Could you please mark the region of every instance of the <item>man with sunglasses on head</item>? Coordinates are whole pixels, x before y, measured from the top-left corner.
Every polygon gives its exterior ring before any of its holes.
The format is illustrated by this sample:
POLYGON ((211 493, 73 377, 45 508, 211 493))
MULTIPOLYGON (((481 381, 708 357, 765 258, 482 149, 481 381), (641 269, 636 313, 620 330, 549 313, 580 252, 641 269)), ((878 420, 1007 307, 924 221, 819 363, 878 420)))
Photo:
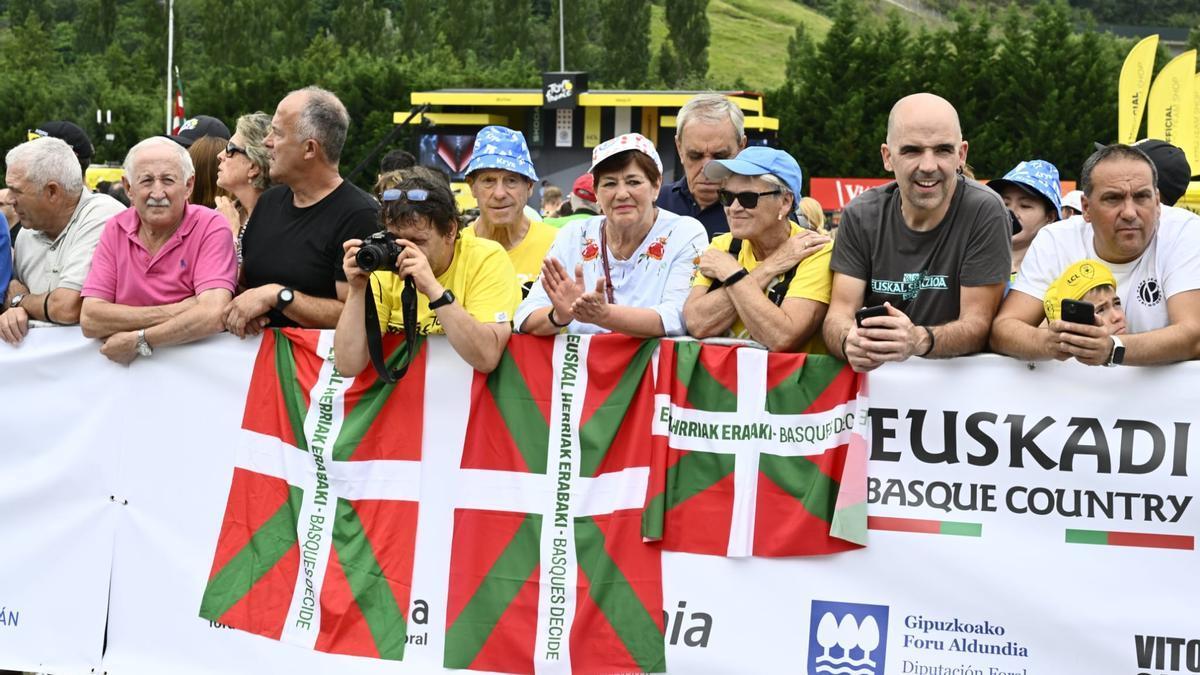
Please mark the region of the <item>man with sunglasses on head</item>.
POLYGON ((824 328, 825 341, 832 354, 846 359, 858 372, 870 371, 886 362, 903 361, 913 356, 943 358, 982 351, 1011 270, 1011 223, 1000 196, 961 174, 968 153, 955 108, 943 98, 923 92, 899 100, 889 115, 886 142, 880 147, 884 167, 895 174, 895 182, 866 191, 845 207, 830 266, 834 270, 832 296, 824 328), (856 312, 862 307, 880 307, 873 315, 856 322, 856 312))
POLYGON ((337 323, 348 289, 341 263, 343 241, 363 238, 377 231, 378 202, 339 175, 338 165, 349 124, 349 114, 335 95, 315 86, 290 92, 277 106, 265 144, 270 156, 270 178, 277 184, 263 192, 246 224, 242 244, 243 265, 240 294, 227 306, 222 320, 229 331, 241 337, 258 334, 266 326, 286 327, 333 328, 337 323))
POLYGON ((344 242, 343 270, 348 281, 349 290, 335 337, 336 366, 340 373, 351 376, 359 373, 370 363, 366 330, 376 330, 366 326, 366 297, 372 296, 381 331, 402 332, 414 328, 420 335, 444 334, 457 353, 475 369, 487 373, 496 367, 512 333, 511 321, 521 297, 512 262, 501 245, 460 229, 454 198, 444 180, 432 178, 415 168, 381 175, 377 187, 382 204, 381 217, 384 226, 402 248, 393 265, 371 272, 362 270, 357 259, 364 241, 355 238, 344 242), (416 327, 404 325, 401 296, 406 280, 411 280, 417 292, 416 327))

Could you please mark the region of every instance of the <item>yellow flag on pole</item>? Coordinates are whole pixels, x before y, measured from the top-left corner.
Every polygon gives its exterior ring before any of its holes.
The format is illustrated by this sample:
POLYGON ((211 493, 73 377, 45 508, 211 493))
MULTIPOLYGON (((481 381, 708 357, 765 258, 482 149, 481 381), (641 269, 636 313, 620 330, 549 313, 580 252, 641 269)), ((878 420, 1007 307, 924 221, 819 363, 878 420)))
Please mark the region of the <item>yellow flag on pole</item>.
POLYGON ((1193 88, 1194 104, 1192 110, 1192 135, 1190 148, 1185 148, 1185 153, 1192 168, 1193 175, 1200 175, 1200 73, 1196 73, 1193 82, 1193 88))
POLYGON ((1153 69, 1159 36, 1152 35, 1143 39, 1134 46, 1127 56, 1121 71, 1118 88, 1118 142, 1128 144, 1137 140, 1153 74, 1153 69))
POLYGON ((1159 73, 1152 86, 1148 102, 1148 137, 1164 140, 1185 150, 1188 155, 1192 146, 1195 99, 1194 93, 1196 64, 1196 50, 1188 50, 1169 62, 1159 73))

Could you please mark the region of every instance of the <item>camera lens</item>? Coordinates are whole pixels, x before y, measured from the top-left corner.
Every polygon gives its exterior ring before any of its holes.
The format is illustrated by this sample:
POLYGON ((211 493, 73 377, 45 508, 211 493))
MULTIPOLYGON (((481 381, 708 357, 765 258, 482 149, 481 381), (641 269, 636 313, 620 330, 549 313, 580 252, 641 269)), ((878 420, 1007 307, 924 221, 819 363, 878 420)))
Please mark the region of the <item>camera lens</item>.
POLYGON ((356 261, 359 268, 368 272, 374 271, 378 269, 385 253, 379 249, 382 248, 377 244, 372 243, 364 246, 359 250, 356 256, 356 261))

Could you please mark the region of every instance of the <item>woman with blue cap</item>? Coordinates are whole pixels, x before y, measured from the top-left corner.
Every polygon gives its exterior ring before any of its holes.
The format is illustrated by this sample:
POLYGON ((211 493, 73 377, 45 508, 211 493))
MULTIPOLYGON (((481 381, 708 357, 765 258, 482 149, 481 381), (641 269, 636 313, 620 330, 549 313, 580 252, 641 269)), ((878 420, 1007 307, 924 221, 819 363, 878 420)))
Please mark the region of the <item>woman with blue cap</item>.
POLYGON ((832 276, 829 266, 832 247, 831 239, 816 231, 796 210, 800 196, 801 170, 795 159, 785 152, 767 147, 750 147, 733 159, 712 161, 703 169, 707 177, 724 181, 717 195, 724 208, 731 232, 716 237, 701 258, 684 312, 689 334, 697 338, 720 336, 754 339, 773 351, 827 352, 820 331, 830 299, 832 276))
POLYGON ((1037 233, 1046 225, 1060 220, 1061 206, 1061 187, 1058 169, 1053 164, 1039 159, 1021 162, 1001 179, 991 181, 986 185, 1000 195, 1013 217, 1012 254, 1012 272, 1014 276, 1019 269, 1024 256, 1037 233))
POLYGON ((639 337, 684 335, 683 308, 696 262, 707 243, 707 233, 699 221, 654 206, 661 184, 662 163, 652 142, 640 134, 630 132, 600 144, 593 150, 592 167, 595 194, 604 215, 568 223, 560 230, 546 258, 539 277, 518 309, 513 323, 523 332, 546 336, 566 330, 575 333, 617 332, 639 337))

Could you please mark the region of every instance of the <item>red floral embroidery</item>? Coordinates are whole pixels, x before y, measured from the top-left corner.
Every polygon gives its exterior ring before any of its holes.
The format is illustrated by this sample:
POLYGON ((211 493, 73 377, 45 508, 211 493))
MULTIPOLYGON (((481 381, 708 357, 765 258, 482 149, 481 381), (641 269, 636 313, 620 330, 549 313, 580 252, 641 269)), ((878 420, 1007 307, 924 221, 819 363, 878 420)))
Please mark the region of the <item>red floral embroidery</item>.
POLYGON ((584 247, 582 253, 582 259, 586 262, 596 259, 599 253, 599 247, 595 240, 588 238, 584 242, 584 247))
POLYGON ((665 246, 667 242, 667 237, 660 237, 648 246, 646 254, 647 256, 656 260, 662 260, 665 250, 665 246))

